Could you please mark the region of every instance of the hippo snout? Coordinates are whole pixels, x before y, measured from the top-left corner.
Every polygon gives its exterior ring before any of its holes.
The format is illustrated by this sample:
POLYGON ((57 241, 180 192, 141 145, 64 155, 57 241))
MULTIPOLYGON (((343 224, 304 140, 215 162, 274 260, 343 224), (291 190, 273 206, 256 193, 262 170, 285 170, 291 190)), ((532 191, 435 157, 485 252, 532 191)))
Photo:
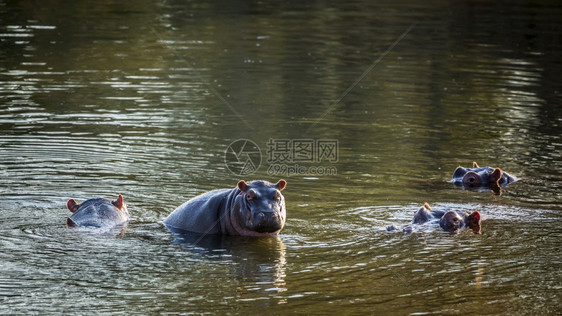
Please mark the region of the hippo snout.
POLYGON ((254 229, 259 232, 271 232, 276 231, 282 228, 281 221, 277 212, 258 212, 254 217, 254 229))
POLYGON ((465 186, 472 187, 476 187, 481 185, 481 179, 479 174, 475 172, 471 171, 465 174, 462 181, 465 186))
POLYGON ((445 231, 454 232, 461 229, 464 225, 464 223, 463 218, 459 216, 457 212, 453 211, 447 211, 443 216, 440 221, 440 225, 445 231))

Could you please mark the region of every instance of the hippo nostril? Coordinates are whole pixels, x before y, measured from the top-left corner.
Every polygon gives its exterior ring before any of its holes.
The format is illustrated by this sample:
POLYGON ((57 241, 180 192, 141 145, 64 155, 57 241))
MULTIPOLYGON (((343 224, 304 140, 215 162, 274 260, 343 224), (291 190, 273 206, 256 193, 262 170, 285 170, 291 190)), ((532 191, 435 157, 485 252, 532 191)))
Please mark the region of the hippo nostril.
POLYGON ((471 187, 477 186, 480 185, 480 179, 479 175, 474 172, 468 172, 463 178, 463 183, 468 186, 471 187))

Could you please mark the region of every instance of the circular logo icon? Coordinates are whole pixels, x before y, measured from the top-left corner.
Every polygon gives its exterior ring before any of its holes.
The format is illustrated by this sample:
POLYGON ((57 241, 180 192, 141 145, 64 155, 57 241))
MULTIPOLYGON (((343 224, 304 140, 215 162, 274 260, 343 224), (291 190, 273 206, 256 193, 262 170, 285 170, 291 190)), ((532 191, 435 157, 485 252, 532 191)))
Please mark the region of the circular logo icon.
POLYGON ((243 176, 252 174, 261 166, 261 151, 257 144, 251 140, 247 139, 239 139, 232 142, 227 148, 225 152, 225 165, 234 175, 243 176))

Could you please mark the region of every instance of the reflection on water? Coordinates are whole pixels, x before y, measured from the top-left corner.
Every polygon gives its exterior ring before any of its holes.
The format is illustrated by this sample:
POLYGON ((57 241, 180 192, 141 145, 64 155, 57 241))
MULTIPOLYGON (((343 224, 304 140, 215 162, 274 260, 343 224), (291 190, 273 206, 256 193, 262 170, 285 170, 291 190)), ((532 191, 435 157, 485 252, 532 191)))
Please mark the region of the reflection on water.
MULTIPOLYGON (((354 1, 337 4, 284 2, 280 4, 137 0, 130 2, 69 3, 0 1, 0 219, 0 310, 1 314, 121 312, 259 313, 266 306, 275 313, 386 313, 555 314, 560 310, 559 248, 562 175, 560 72, 561 5, 551 4, 362 2, 354 1), (285 192, 289 220, 279 238, 261 239, 210 237, 195 240, 169 233, 159 222, 185 200, 211 189, 233 187, 240 179, 224 166, 224 151, 233 140, 244 138, 254 140, 264 153, 268 139, 338 139, 337 176, 293 175, 285 192), (123 234, 65 228, 66 200, 113 196, 123 193, 133 217, 123 234), (407 235, 386 233, 385 225, 407 225, 418 206, 427 201, 433 206, 482 210, 482 236, 466 232, 454 236, 430 229, 407 235), (458 190, 448 181, 456 167, 474 162, 507 170, 522 180, 502 189, 502 195, 458 190), (411 30, 392 49, 385 53, 412 24, 411 30)), ((250 178, 270 180, 266 164, 250 178)))
MULTIPOLYGON (((180 245, 185 251, 199 255, 204 259, 216 262, 224 261, 226 268, 233 268, 232 273, 240 283, 239 288, 239 299, 244 301, 263 300, 263 295, 269 295, 286 291, 285 272, 286 258, 286 248, 282 241, 279 237, 265 238, 252 238, 236 236, 206 235, 182 231, 174 232, 174 244, 180 245)), ((272 301, 276 304, 284 303, 283 299, 272 301)))

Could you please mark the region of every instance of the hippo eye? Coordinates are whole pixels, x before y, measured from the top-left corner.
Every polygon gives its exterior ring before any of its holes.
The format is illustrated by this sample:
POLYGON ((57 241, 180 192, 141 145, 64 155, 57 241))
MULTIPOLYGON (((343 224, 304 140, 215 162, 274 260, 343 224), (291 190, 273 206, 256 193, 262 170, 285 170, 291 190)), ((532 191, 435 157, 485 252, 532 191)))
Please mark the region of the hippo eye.
POLYGON ((251 201, 255 199, 256 197, 256 195, 254 191, 253 190, 249 190, 246 196, 247 201, 251 201))
POLYGON ((276 201, 280 201, 281 199, 281 194, 278 190, 275 194, 274 200, 275 199, 276 201))

